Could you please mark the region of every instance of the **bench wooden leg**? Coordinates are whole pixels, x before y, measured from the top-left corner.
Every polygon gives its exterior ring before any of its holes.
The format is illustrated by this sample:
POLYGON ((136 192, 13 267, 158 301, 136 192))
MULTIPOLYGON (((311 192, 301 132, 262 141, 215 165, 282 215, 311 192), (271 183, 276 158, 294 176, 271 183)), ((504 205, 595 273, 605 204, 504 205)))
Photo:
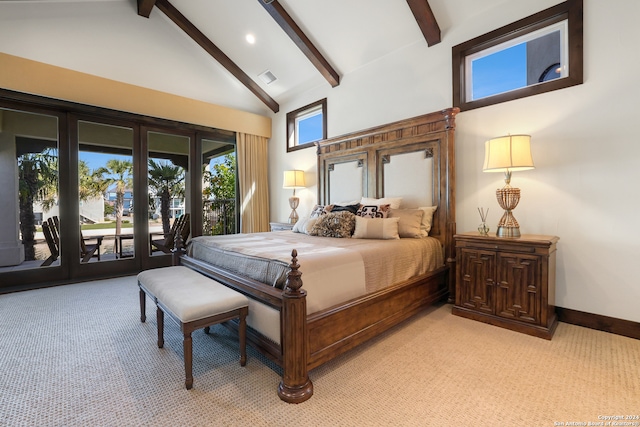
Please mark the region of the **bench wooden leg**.
POLYGON ((140 304, 140 319, 143 324, 146 320, 146 295, 144 291, 143 291, 141 287, 139 292, 140 304))
POLYGON ((164 330, 164 312, 159 308, 161 307, 157 307, 156 311, 157 317, 157 323, 158 341, 157 343, 159 348, 163 348, 164 342, 163 334, 164 330))
POLYGON ((239 335, 240 357, 240 365, 245 367, 247 358, 246 353, 246 317, 248 312, 248 308, 247 307, 240 309, 239 316, 239 335))
POLYGON ((184 351, 185 380, 185 385, 186 389, 191 389, 193 385, 192 366, 192 341, 191 332, 185 332, 184 335, 183 345, 184 351))

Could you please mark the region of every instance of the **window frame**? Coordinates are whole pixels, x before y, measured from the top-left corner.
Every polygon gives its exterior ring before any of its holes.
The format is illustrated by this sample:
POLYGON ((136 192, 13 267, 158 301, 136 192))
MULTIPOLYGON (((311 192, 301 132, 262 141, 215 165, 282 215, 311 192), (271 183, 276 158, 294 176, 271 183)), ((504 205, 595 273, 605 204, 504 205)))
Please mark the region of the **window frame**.
POLYGON ((583 0, 567 0, 567 1, 465 42, 452 48, 453 82, 453 105, 464 111, 535 95, 576 85, 583 83, 583 0), (468 72, 466 65, 467 57, 534 32, 567 20, 568 53, 568 76, 489 96, 475 100, 467 100, 468 72))
POLYGON ((327 138, 327 99, 325 98, 288 113, 286 114, 286 153, 314 146, 317 142, 327 138), (298 144, 298 123, 300 119, 311 115, 319 110, 322 114, 322 138, 302 144, 298 144))

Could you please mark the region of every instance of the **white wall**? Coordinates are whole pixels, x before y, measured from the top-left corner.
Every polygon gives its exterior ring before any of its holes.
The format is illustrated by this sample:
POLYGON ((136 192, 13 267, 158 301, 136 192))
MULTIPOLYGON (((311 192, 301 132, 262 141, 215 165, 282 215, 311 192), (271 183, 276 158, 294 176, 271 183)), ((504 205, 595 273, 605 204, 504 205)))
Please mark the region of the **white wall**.
MULTIPOLYGON (((637 255, 640 251, 640 233, 635 222, 640 206, 636 185, 640 180, 640 142, 635 131, 640 93, 637 82, 640 65, 640 27, 636 21, 640 13, 640 3, 636 0, 584 0, 584 85, 462 113, 457 116, 456 150, 457 162, 457 231, 475 230, 480 221, 476 207, 490 207, 488 222, 494 229, 501 215, 494 191, 503 185, 502 175, 482 173, 483 146, 485 139, 510 133, 531 134, 536 170, 513 174, 512 184, 522 189, 522 200, 514 212, 523 233, 559 235, 556 306, 640 322, 637 255)), ((426 113, 451 106, 451 47, 455 45, 558 3, 551 0, 522 1, 518 0, 494 1, 492 6, 473 0, 452 0, 434 10, 443 31, 443 42, 430 48, 422 40, 342 77, 340 86, 332 89, 327 85, 305 92, 281 105, 281 112, 274 116, 273 135, 270 145, 270 173, 271 221, 285 221, 289 214, 288 201, 291 191, 282 189, 282 170, 295 168, 305 170, 309 188, 296 191, 301 199, 300 214, 308 213, 316 201, 316 157, 312 148, 290 153, 285 152, 285 118, 287 112, 322 98, 328 97, 328 131, 330 137, 426 113)))

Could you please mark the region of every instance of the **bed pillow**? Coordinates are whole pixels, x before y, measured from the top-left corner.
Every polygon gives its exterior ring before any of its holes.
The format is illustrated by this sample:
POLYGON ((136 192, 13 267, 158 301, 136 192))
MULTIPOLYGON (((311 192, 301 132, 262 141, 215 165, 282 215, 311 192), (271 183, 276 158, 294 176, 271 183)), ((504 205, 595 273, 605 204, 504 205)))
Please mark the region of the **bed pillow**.
POLYGON ((347 211, 353 214, 356 214, 360 206, 359 202, 351 205, 343 205, 335 204, 329 205, 330 207, 330 212, 336 212, 347 211))
POLYGON ((432 206, 428 207, 421 207, 417 208, 425 211, 422 220, 421 227, 425 236, 427 236, 432 227, 433 221, 433 215, 437 209, 437 206, 432 206))
POLYGON ((356 214, 357 216, 373 218, 387 218, 390 210, 390 204, 385 204, 383 205, 361 205, 356 214))
POLYGON ((369 198, 363 197, 360 202, 360 204, 365 205, 377 205, 390 204, 391 209, 399 209, 402 201, 402 197, 388 197, 377 199, 373 198, 369 198))
POLYGON ((307 217, 300 219, 293 227, 292 231, 297 233, 308 234, 312 228, 318 220, 317 216, 313 218, 307 217))
POLYGON ((417 209, 393 209, 389 214, 389 218, 399 218, 399 223, 398 228, 400 238, 419 238, 428 236, 423 231, 421 225, 424 214, 424 210, 415 208, 417 209))
POLYGON ((352 237, 360 239, 399 239, 398 228, 399 218, 368 218, 355 216, 355 229, 352 237))
POLYGON ((353 233, 355 225, 355 215, 348 211, 340 211, 338 212, 331 212, 318 218, 316 222, 310 229, 309 235, 314 236, 328 237, 349 238, 353 233))

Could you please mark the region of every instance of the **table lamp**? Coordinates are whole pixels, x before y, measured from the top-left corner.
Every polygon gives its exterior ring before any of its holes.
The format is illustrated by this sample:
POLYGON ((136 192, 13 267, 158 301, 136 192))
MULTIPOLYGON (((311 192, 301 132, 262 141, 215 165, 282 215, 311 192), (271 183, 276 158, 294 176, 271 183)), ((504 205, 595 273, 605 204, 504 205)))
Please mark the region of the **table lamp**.
POLYGON ((520 189, 511 187, 510 183, 512 171, 535 169, 531 153, 530 142, 531 137, 527 135, 509 135, 494 138, 485 142, 485 158, 483 172, 504 172, 506 185, 501 189, 496 189, 496 196, 499 204, 505 211, 498 224, 496 237, 521 237, 519 225, 512 213, 520 199, 520 189))
POLYGON ((304 171, 300 170, 290 170, 288 171, 284 171, 283 188, 286 189, 293 189, 293 196, 289 198, 289 204, 292 210, 288 222, 291 224, 295 224, 299 218, 296 209, 299 204, 299 198, 295 196, 295 190, 299 188, 305 188, 304 171))

